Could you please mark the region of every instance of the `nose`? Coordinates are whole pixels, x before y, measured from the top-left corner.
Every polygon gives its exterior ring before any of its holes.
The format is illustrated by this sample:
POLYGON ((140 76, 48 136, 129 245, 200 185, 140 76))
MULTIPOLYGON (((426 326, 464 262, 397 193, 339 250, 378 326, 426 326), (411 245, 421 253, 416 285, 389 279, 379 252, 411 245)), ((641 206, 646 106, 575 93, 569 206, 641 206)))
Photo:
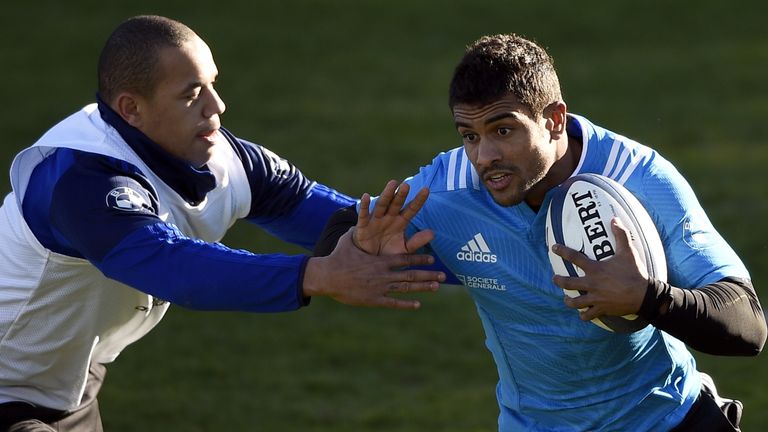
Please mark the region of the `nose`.
POLYGON ((226 106, 225 104, 218 94, 215 89, 211 87, 208 92, 209 96, 207 103, 203 111, 203 115, 207 118, 222 114, 226 110, 226 106))
POLYGON ((477 167, 489 167, 501 160, 501 152, 498 143, 497 143, 490 139, 483 139, 477 144, 476 155, 476 160, 475 162, 477 167))

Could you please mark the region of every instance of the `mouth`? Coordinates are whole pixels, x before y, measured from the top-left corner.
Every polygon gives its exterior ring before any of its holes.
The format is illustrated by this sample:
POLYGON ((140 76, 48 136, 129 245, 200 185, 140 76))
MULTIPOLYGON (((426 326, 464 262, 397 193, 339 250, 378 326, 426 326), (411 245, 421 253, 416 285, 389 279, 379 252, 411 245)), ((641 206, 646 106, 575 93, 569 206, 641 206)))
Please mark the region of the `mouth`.
POLYGON ((217 140, 219 133, 218 127, 214 129, 211 129, 203 131, 197 134, 197 137, 204 140, 209 142, 212 144, 217 140))
POLYGON ((490 190, 495 191, 500 191, 508 187, 511 183, 513 179, 513 174, 508 172, 495 172, 483 176, 483 180, 486 185, 490 190))

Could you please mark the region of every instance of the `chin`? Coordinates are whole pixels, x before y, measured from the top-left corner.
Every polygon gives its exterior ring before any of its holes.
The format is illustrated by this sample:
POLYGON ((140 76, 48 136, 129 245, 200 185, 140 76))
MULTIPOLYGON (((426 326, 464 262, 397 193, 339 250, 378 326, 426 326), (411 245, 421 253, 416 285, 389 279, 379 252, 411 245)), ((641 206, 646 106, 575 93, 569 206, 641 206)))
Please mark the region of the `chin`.
POLYGON ((208 155, 199 155, 190 157, 186 159, 189 164, 196 168, 200 168, 209 163, 211 159, 211 154, 206 154, 208 155))
POLYGON ((506 194, 500 195, 491 193, 493 200, 499 205, 505 207, 509 207, 514 206, 519 204, 523 201, 523 197, 520 195, 514 195, 506 194))
POLYGON ((213 156, 214 150, 213 146, 203 149, 199 149, 200 151, 193 155, 190 155, 189 162, 196 167, 201 167, 209 163, 213 156))
POLYGON ((208 157, 204 159, 200 159, 200 161, 195 163, 195 165, 197 168, 201 168, 208 164, 210 162, 211 158, 212 157, 208 157))

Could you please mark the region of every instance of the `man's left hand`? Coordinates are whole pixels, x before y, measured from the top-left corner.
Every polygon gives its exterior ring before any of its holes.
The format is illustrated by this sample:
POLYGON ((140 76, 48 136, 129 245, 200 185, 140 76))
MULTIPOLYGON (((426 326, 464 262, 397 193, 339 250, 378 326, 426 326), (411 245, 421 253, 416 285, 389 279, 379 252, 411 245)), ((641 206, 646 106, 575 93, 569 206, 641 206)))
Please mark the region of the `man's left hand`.
POLYGON ((582 310, 579 317, 586 321, 605 315, 620 316, 637 313, 643 301, 648 285, 648 274, 645 266, 629 239, 629 233, 618 218, 613 218, 611 228, 616 240, 616 254, 609 259, 602 261, 595 261, 580 252, 562 245, 553 245, 552 252, 582 269, 586 275, 579 277, 554 276, 553 282, 561 288, 583 292, 581 296, 573 298, 565 296, 565 306, 582 310))

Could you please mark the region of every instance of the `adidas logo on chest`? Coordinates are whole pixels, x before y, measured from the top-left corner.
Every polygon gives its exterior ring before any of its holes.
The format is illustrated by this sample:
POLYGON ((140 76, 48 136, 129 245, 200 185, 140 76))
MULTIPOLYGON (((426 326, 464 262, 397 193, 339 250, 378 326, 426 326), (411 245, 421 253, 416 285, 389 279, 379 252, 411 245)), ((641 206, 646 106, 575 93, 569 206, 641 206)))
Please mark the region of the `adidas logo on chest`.
POLYGON ((492 253, 481 233, 478 233, 464 245, 461 250, 457 252, 456 257, 459 261, 480 262, 489 263, 497 263, 497 255, 492 253))

